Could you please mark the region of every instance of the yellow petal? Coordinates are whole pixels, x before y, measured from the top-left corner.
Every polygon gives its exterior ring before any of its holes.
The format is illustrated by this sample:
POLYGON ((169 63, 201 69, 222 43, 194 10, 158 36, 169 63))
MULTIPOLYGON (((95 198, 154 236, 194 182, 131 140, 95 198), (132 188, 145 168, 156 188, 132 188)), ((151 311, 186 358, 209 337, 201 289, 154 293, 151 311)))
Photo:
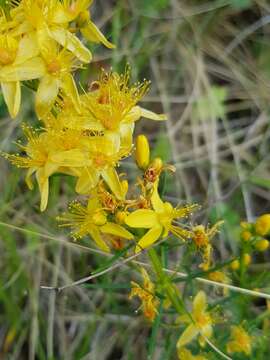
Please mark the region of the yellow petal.
POLYGON ((111 167, 111 168, 106 169, 101 171, 101 175, 111 190, 115 195, 118 199, 123 200, 124 196, 123 195, 121 183, 118 175, 115 169, 111 167))
POLYGON ((81 28, 81 31, 84 37, 90 41, 98 43, 101 43, 108 48, 113 49, 111 48, 115 48, 115 45, 114 45, 107 40, 106 38, 96 26, 93 22, 89 21, 86 27, 81 28))
POLYGON ((35 101, 35 106, 37 114, 40 118, 44 117, 52 108, 57 97, 59 91, 59 87, 60 83, 58 79, 48 74, 43 77, 40 81, 37 91, 35 101))
POLYGON ((145 209, 140 209, 133 212, 129 215, 126 217, 125 221, 128 226, 135 228, 150 228, 154 227, 158 225, 158 219, 156 214, 153 210, 145 209))
POLYGON ((3 96, 8 108, 10 114, 12 118, 15 118, 18 113, 20 108, 21 98, 21 93, 20 82, 2 82, 1 85, 3 96))
POLYGON ((189 343, 197 336, 199 332, 198 328, 197 328, 192 324, 190 324, 184 331, 177 342, 177 348, 183 347, 184 346, 189 343))
POLYGON ((206 299, 206 295, 203 291, 199 291, 197 295, 195 297, 193 301, 193 311, 195 315, 195 316, 200 314, 205 311, 207 304, 206 299))
POLYGON ((110 249, 102 238, 98 229, 98 227, 95 227, 93 226, 89 232, 90 235, 96 243, 98 247, 102 250, 106 252, 110 252, 110 249))
POLYGON ((77 58, 83 62, 87 63, 91 62, 92 58, 91 52, 82 44, 78 38, 67 30, 63 28, 57 27, 53 27, 50 29, 50 33, 52 37, 53 38, 65 48, 66 48, 74 54, 77 58))
POLYGON ((28 60, 21 64, 13 65, 9 65, 1 67, 0 72, 0 81, 23 81, 40 78, 41 77, 45 75, 46 71, 45 65, 43 60, 39 57, 35 57, 28 60))
POLYGON ((81 171, 81 174, 77 181, 75 191, 79 194, 86 194, 90 192, 90 190, 94 188, 97 184, 99 180, 99 172, 91 168, 87 167, 81 171))
POLYGON ((25 181, 27 185, 30 190, 33 190, 33 185, 31 177, 32 175, 36 170, 35 168, 29 168, 26 175, 25 181))
POLYGON ((134 236, 128 231, 123 227, 117 224, 109 222, 108 222, 100 228, 103 233, 105 233, 117 236, 130 240, 134 238, 134 236))
POLYGON ((156 212, 164 212, 164 204, 159 195, 158 191, 158 187, 159 181, 156 181, 154 184, 154 186, 151 198, 151 202, 153 207, 156 212))
POLYGON ((21 64, 25 62, 27 60, 38 56, 39 55, 39 51, 38 44, 35 37, 34 33, 32 33, 27 35, 23 36, 19 43, 19 45, 16 58, 14 64, 21 64))
POLYGON ((159 227, 155 227, 150 229, 139 241, 135 249, 135 253, 137 253, 144 249, 148 247, 158 240, 161 235, 162 231, 162 227, 160 225, 159 227))
POLYGON ((122 121, 124 122, 122 123, 129 123, 127 124, 133 123, 138 120, 140 119, 141 115, 141 108, 138 106, 134 106, 127 114, 122 121))
POLYGON ((90 165, 91 163, 89 159, 87 159, 86 154, 79 149, 73 149, 71 150, 61 151, 51 155, 50 159, 59 166, 76 167, 82 167, 90 165))
POLYGON ((41 194, 40 211, 42 211, 43 212, 46 208, 48 203, 49 187, 49 182, 48 178, 44 176, 44 172, 43 169, 41 169, 37 171, 36 176, 39 188, 40 194, 41 194))
POLYGON ((153 112, 148 110, 141 107, 140 106, 141 116, 142 117, 153 120, 158 121, 162 121, 167 120, 167 116, 164 114, 157 114, 153 112))
POLYGON ((70 96, 72 102, 77 111, 80 113, 81 108, 80 105, 80 99, 76 84, 72 75, 70 74, 66 74, 61 80, 61 88, 65 91, 66 95, 70 96))

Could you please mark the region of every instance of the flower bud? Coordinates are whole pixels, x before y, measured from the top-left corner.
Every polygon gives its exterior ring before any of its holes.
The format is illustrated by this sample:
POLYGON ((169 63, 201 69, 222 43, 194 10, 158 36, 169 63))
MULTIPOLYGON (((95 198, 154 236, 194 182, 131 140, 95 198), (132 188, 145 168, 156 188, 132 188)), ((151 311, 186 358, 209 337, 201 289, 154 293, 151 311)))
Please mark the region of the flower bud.
POLYGON ((256 242, 255 246, 256 250, 264 252, 262 251, 264 251, 268 249, 269 245, 269 241, 265 239, 263 239, 259 240, 258 242, 256 242))
POLYGON ((97 212, 93 215, 92 220, 95 225, 101 226, 105 224, 107 220, 105 215, 103 215, 105 214, 101 212, 97 212))
POLYGON ((250 240, 252 236, 251 232, 247 230, 243 230, 241 233, 241 237, 243 241, 247 241, 246 242, 250 240))
POLYGON ((235 271, 239 269, 240 268, 240 264, 239 260, 235 260, 231 262, 230 266, 233 271, 235 271))
POLYGON ((261 216, 256 220, 255 226, 255 230, 257 234, 263 236, 267 235, 270 231, 270 214, 265 214, 261 216))
POLYGON ((247 253, 246 252, 243 256, 243 261, 244 265, 248 266, 251 262, 251 256, 247 253))
POLYGON ((118 211, 116 214, 116 221, 121 224, 124 224, 125 222, 126 216, 127 218, 127 213, 124 211, 118 211))
POLYGON ((136 139, 136 147, 135 156, 138 167, 144 170, 148 166, 150 159, 150 153, 149 144, 147 139, 145 135, 138 135, 136 139))

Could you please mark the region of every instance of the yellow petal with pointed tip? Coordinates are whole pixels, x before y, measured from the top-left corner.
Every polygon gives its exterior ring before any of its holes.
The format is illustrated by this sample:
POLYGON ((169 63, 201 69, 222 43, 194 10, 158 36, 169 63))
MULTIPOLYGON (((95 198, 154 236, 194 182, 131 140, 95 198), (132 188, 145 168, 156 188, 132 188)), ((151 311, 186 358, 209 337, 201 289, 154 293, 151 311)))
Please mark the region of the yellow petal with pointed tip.
POLYGON ((81 171, 81 174, 77 181, 75 191, 79 194, 88 194, 92 188, 93 189, 97 184, 99 179, 99 172, 98 172, 94 169, 87 167, 81 171))
POLYGON ((80 105, 80 99, 77 87, 73 77, 71 74, 67 74, 62 78, 61 83, 61 88, 65 91, 66 95, 70 96, 72 102, 77 111, 80 113, 81 108, 80 105))
POLYGON ((87 63, 91 62, 92 58, 91 52, 82 44, 78 38, 67 30, 59 27, 53 27, 50 29, 50 33, 52 37, 53 38, 65 48, 66 48, 74 54, 77 58, 83 62, 87 63))
POLYGON ((57 97, 59 90, 60 83, 59 79, 48 74, 43 77, 40 81, 37 91, 35 101, 35 106, 38 117, 41 118, 48 114, 52 108, 57 97))
POLYGON ((141 116, 141 117, 145 117, 145 118, 157 121, 162 121, 167 120, 167 116, 164 114, 158 114, 148 110, 141 107, 140 106, 141 116))
POLYGON ((101 43, 108 48, 113 49, 111 48, 115 48, 115 45, 109 42, 106 38, 96 26, 93 22, 89 21, 86 27, 82 28, 81 27, 81 32, 86 39, 93 42, 100 43, 101 43))
POLYGON ((151 202, 153 207, 156 212, 164 212, 165 210, 164 204, 159 195, 158 191, 158 187, 159 181, 157 181, 154 183, 154 187, 151 198, 151 202))
POLYGON ((146 248, 150 246, 160 238, 162 232, 162 228, 160 225, 159 227, 155 227, 150 229, 139 241, 135 249, 135 253, 137 253, 146 248))
POLYGON ((102 238, 99 231, 97 227, 92 227, 90 231, 89 229, 89 233, 90 235, 96 243, 98 247, 102 250, 106 252, 110 252, 110 249, 102 238))
POLYGON ((150 228, 154 227, 158 225, 158 220, 157 215, 153 210, 147 209, 140 209, 133 212, 129 215, 126 217, 125 221, 128 226, 136 228, 150 228))
POLYGON ((183 347, 184 346, 189 343, 198 335, 199 331, 199 330, 195 325, 191 324, 184 330, 184 331, 180 337, 177 343, 177 348, 183 347))
POLYGON ((130 240, 134 238, 133 234, 132 234, 123 227, 117 224, 109 222, 108 222, 100 228, 103 233, 105 233, 117 236, 130 240))
POLYGON ((206 295, 203 291, 199 291, 197 295, 195 297, 193 301, 193 310, 194 314, 199 316, 202 312, 204 312, 207 306, 206 295))
POLYGON ((20 108, 21 98, 21 93, 20 82, 2 82, 1 85, 3 96, 8 108, 10 114, 12 118, 15 118, 18 113, 20 108))
POLYGON ((35 36, 33 33, 28 35, 23 36, 19 43, 19 45, 16 58, 14 63, 12 64, 22 64, 26 61, 39 55, 39 50, 37 41, 35 36))
POLYGON ((36 174, 36 176, 38 184, 41 197, 40 206, 40 210, 41 212, 45 211, 46 208, 48 203, 49 187, 49 182, 48 178, 44 176, 44 172, 43 169, 39 169, 36 174))
POLYGON ((9 65, 1 67, 0 72, 0 81, 25 81, 39 78, 45 75, 46 71, 45 65, 43 60, 39 57, 35 57, 28 60, 21 64, 13 65, 9 65))
POLYGON ((106 169, 101 171, 101 175, 111 190, 119 200, 123 200, 123 195, 121 183, 118 175, 115 169, 111 167, 111 168, 106 169))
POLYGON ((35 168, 29 168, 26 175, 25 180, 26 183, 29 189, 29 190, 33 190, 33 186, 34 188, 31 177, 32 175, 36 170, 35 168))
POLYGON ((51 155, 50 159, 59 166, 76 167, 82 167, 87 166, 91 164, 90 160, 86 157, 85 153, 78 149, 71 149, 73 150, 68 150, 59 152, 51 155))

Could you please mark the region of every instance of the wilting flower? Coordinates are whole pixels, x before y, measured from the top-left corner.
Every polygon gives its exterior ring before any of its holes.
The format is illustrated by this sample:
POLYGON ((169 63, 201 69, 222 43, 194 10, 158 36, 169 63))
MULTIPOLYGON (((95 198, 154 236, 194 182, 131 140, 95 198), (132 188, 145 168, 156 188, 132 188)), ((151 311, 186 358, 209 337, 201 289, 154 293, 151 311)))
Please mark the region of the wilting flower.
POLYGON ((153 321, 155 318, 157 314, 157 308, 159 304, 159 300, 156 298, 155 293, 155 286, 151 281, 149 276, 147 272, 144 268, 141 268, 141 272, 143 279, 143 284, 142 286, 132 281, 131 283, 132 287, 131 292, 129 296, 129 298, 131 298, 135 296, 138 296, 142 302, 142 303, 141 307, 145 317, 151 321, 153 321))
POLYGON ((103 236, 103 234, 107 234, 130 240, 133 239, 133 235, 129 232, 122 226, 118 224, 108 221, 106 212, 103 209, 97 197, 95 196, 89 198, 87 206, 82 205, 81 203, 76 201, 71 203, 69 207, 69 212, 57 218, 62 224, 59 226, 66 227, 71 227, 73 230, 72 235, 75 239, 79 239, 87 235, 90 235, 100 249, 107 252, 110 252, 110 249, 103 236))
POLYGON ((184 348, 179 348, 177 352, 179 360, 207 360, 205 356, 199 355, 193 355, 188 349, 184 348))
POLYGON ((153 209, 139 209, 130 214, 126 219, 126 223, 129 227, 150 229, 139 241, 134 252, 138 252, 148 247, 159 239, 160 236, 167 237, 170 232, 182 240, 184 240, 190 236, 191 232, 184 229, 173 222, 179 218, 185 218, 190 215, 196 206, 194 205, 175 208, 168 202, 162 202, 158 193, 158 180, 154 185, 153 192, 151 198, 151 202, 153 209))
POLYGON ((244 352, 248 357, 251 353, 252 349, 252 340, 248 333, 244 330, 242 326, 232 326, 231 329, 231 339, 228 343, 227 346, 227 350, 229 354, 235 353, 239 353, 244 352))
POLYGON ((218 231, 219 226, 224 222, 220 221, 210 228, 207 227, 207 228, 203 225, 198 225, 194 227, 193 228, 192 240, 193 240, 198 249, 202 251, 204 263, 202 264, 205 266, 209 265, 211 258, 211 256, 212 246, 210 242, 213 237, 215 236, 218 231))
POLYGON ((195 297, 193 301, 193 308, 189 316, 185 315, 179 317, 179 321, 189 324, 180 337, 177 343, 177 349, 181 348, 192 341, 196 336, 200 335, 199 340, 202 346, 205 341, 204 337, 209 338, 212 336, 213 330, 212 326, 213 324, 213 320, 209 312, 207 312, 207 301, 205 293, 203 291, 199 291, 195 297))

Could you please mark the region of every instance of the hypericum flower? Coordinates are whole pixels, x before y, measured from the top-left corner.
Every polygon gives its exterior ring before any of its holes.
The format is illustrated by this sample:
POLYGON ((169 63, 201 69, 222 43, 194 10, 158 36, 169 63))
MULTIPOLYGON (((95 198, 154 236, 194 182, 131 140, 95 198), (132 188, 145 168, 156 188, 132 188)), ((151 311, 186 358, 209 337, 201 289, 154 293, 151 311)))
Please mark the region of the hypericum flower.
POLYGON ((53 0, 23 0, 17 3, 19 4, 14 8, 12 13, 15 21, 19 23, 16 33, 22 34, 32 32, 36 33, 36 36, 38 41, 46 34, 47 34, 64 48, 70 51, 81 61, 87 63, 91 61, 92 57, 91 53, 72 32, 69 28, 66 19, 59 20, 58 14, 58 10, 61 6, 61 2, 53 0))
POLYGON ((193 355, 190 350, 189 350, 185 348, 180 348, 177 350, 178 358, 180 360, 207 360, 205 356, 201 355, 193 355))
POLYGON ((203 254, 203 258, 204 262, 203 265, 206 265, 210 263, 211 257, 212 246, 210 242, 213 237, 215 236, 218 231, 219 226, 224 222, 220 221, 210 228, 203 225, 198 225, 194 227, 193 226, 192 232, 193 230, 192 239, 199 250, 201 250, 203 254))
POLYGON ((251 353, 252 349, 252 339, 248 333, 244 330, 242 326, 232 326, 231 329, 231 339, 228 343, 227 346, 227 350, 229 354, 235 353, 239 353, 244 352, 248 357, 251 353))
POLYGON ((153 210, 149 209, 140 209, 133 212, 125 219, 126 223, 129 227, 150 229, 139 241, 135 249, 135 252, 139 252, 143 249, 148 247, 159 239, 161 235, 166 238, 170 232, 182 240, 184 240, 191 236, 191 232, 186 230, 173 222, 179 218, 185 218, 193 212, 197 205, 186 206, 177 208, 173 208, 169 202, 162 202, 158 193, 158 180, 154 185, 151 200, 153 210))
POLYGON ((26 182, 30 190, 34 188, 31 180, 31 176, 35 173, 41 195, 40 210, 43 211, 46 209, 48 201, 49 187, 49 177, 58 170, 59 167, 58 164, 53 162, 50 155, 53 148, 52 146, 53 144, 47 133, 39 133, 27 126, 23 126, 23 129, 28 142, 26 145, 19 145, 22 150, 26 153, 26 156, 22 156, 17 154, 3 154, 10 162, 20 168, 24 168, 28 169, 26 177, 26 182))
POLYGON ((87 194, 95 187, 96 187, 101 177, 103 179, 118 199, 123 199, 124 195, 121 183, 119 177, 115 168, 121 159, 128 155, 128 154, 119 147, 119 138, 110 134, 103 136, 90 137, 88 142, 89 146, 87 151, 83 150, 81 153, 82 157, 71 157, 68 152, 58 153, 53 157, 54 161, 64 166, 68 166, 72 168, 74 166, 81 167, 76 186, 76 192, 80 194, 87 194))
POLYGON ((270 230, 270 214, 264 214, 257 219, 255 223, 255 230, 257 235, 264 236, 269 234, 270 230))
POLYGON ((20 38, 14 37, 9 34, 0 34, 0 79, 2 92, 10 114, 13 118, 17 115, 20 108, 21 98, 21 94, 20 81, 29 80, 39 78, 45 74, 45 66, 43 60, 38 56, 39 52, 35 38, 33 34, 24 36, 20 38))
POLYGON ((190 317, 188 315, 184 315, 179 317, 179 321, 181 321, 189 324, 188 326, 181 335, 177 343, 177 349, 181 348, 192 341, 196 336, 200 335, 199 341, 201 345, 204 345, 205 341, 204 337, 209 338, 212 336, 213 330, 212 326, 213 324, 213 320, 209 312, 207 312, 207 302, 206 295, 203 291, 199 291, 195 297, 193 301, 193 308, 191 312, 190 317))
POLYGON ((79 110, 79 96, 75 82, 71 74, 72 71, 79 67, 77 60, 72 53, 64 49, 60 49, 59 45, 47 35, 47 37, 45 34, 39 44, 42 57, 44 60, 46 70, 44 75, 41 79, 36 94, 36 113, 41 118, 48 114, 52 108, 59 92, 60 89, 70 98, 72 105, 79 110))
POLYGON ((155 293, 155 286, 151 281, 149 276, 147 272, 144 268, 141 268, 141 272, 143 279, 143 284, 142 286, 132 281, 131 283, 132 287, 131 292, 129 296, 129 298, 131 298, 135 296, 138 296, 142 302, 142 303, 141 307, 145 317, 151 321, 153 321, 154 320, 156 316, 158 311, 157 308, 159 304, 159 300, 156 298, 155 293))
POLYGON ((110 248, 101 234, 108 234, 129 240, 133 239, 133 235, 124 228, 124 227, 114 223, 107 220, 107 214, 103 209, 97 197, 95 195, 89 198, 87 206, 82 205, 81 203, 76 201, 71 203, 69 207, 69 213, 63 215, 57 218, 59 221, 64 222, 59 226, 65 227, 69 227, 73 228, 72 235, 75 239, 79 239, 89 234, 94 241, 95 241, 97 246, 103 251, 110 252, 110 248))
POLYGON ((141 83, 137 83, 129 87, 130 71, 129 67, 127 67, 124 73, 119 75, 118 73, 114 72, 106 73, 103 69, 99 81, 95 81, 92 85, 93 90, 82 96, 82 100, 85 110, 91 114, 89 127, 91 127, 93 117, 99 122, 101 129, 120 132, 123 142, 127 142, 129 147, 131 145, 132 139, 131 137, 135 122, 141 117, 145 117, 154 120, 165 120, 167 116, 156 114, 136 105, 149 89, 149 82, 145 80, 141 83))
POLYGON ((138 135, 136 139, 136 145, 135 156, 136 162, 139 168, 144 169, 148 166, 150 159, 150 154, 149 143, 147 138, 145 135, 141 134, 142 135, 138 135))

